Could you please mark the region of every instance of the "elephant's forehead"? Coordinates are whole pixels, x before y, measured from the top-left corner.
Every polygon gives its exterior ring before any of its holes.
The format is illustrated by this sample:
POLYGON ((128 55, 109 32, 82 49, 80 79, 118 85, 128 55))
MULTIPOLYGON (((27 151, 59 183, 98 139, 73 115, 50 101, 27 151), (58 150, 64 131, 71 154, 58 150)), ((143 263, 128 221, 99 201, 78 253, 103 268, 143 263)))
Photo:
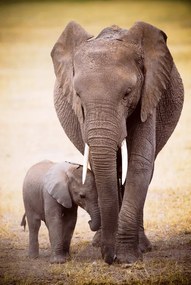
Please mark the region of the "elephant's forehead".
POLYGON ((74 63, 76 67, 78 67, 82 68, 82 66, 87 68, 94 69, 101 68, 104 66, 118 65, 125 64, 125 62, 129 57, 131 60, 133 49, 130 47, 128 47, 115 40, 93 40, 95 41, 84 43, 86 44, 82 45, 76 53, 74 59, 74 63), (129 55, 132 54, 128 57, 128 53, 129 55))

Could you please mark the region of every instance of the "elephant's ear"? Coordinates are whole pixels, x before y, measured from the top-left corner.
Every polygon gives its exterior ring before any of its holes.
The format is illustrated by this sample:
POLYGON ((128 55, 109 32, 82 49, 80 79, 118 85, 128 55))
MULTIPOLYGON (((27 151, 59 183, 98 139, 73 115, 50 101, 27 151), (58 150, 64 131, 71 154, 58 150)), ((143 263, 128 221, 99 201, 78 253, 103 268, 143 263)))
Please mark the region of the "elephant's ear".
POLYGON ((64 91, 66 96, 71 94, 67 94, 72 92, 72 84, 71 80, 73 76, 73 59, 74 53, 77 47, 81 44, 87 40, 92 37, 92 36, 87 33, 80 25, 72 21, 73 22, 69 22, 65 29, 55 44, 51 52, 51 55, 53 62, 55 74, 58 80, 62 85, 63 86, 65 85, 64 91))
POLYGON ((171 71, 173 64, 173 60, 168 48, 166 44, 167 37, 165 33, 157 28, 147 23, 141 22, 136 22, 131 28, 128 32, 128 39, 137 44, 142 48, 144 56, 144 62, 145 80, 143 89, 142 93, 141 108, 141 121, 144 122, 146 121, 149 114, 151 114, 156 107, 160 99, 169 85, 171 71))
POLYGON ((69 182, 69 178, 67 174, 68 170, 73 166, 66 162, 62 162, 64 163, 58 163, 54 165, 50 169, 45 176, 44 181, 44 187, 47 192, 54 198, 56 199, 58 203, 62 205, 66 208, 71 208, 72 206, 72 201, 68 186, 69 182))
POLYGON ((58 39, 53 48, 51 54, 53 62, 55 74, 57 79, 55 86, 54 95, 54 102, 56 111, 61 124, 65 131, 65 132, 74 145, 76 146, 82 154, 84 150, 84 144, 81 132, 80 123, 83 119, 83 114, 80 101, 74 90, 73 83, 74 70, 73 65, 73 57, 75 52, 80 45, 84 42, 92 37, 92 36, 87 33, 81 26, 74 22, 70 22, 66 27, 62 34, 58 39))
POLYGON ((64 67, 72 67, 72 60, 76 47, 80 45, 83 42, 87 40, 92 37, 92 36, 87 33, 80 25, 72 21, 71 23, 70 21, 61 35, 58 39, 52 50, 51 54, 54 66, 55 73, 57 78, 58 78, 62 77, 63 73, 69 71, 64 67))

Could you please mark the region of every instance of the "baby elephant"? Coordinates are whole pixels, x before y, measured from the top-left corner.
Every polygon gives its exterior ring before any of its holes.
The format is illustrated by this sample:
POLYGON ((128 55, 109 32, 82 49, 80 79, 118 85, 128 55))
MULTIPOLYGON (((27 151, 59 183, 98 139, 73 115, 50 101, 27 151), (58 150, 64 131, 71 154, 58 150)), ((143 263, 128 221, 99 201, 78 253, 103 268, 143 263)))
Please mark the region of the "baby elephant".
MULTIPOLYGON (((39 254, 38 233, 40 227, 41 221, 44 221, 48 229, 52 252, 50 262, 53 263, 64 263, 69 255, 70 244, 77 218, 77 209, 78 205, 85 209, 89 214, 91 218, 89 224, 92 231, 95 231, 99 229, 101 224, 100 212, 99 212, 97 192, 93 174, 89 169, 87 174, 87 178, 84 185, 82 185, 82 166, 66 162, 58 163, 54 163, 50 161, 42 161, 30 168, 24 180, 23 189, 23 198, 29 229, 29 257, 33 258, 37 258, 39 254)), ((24 225, 25 215, 22 221, 22 225, 24 225)))

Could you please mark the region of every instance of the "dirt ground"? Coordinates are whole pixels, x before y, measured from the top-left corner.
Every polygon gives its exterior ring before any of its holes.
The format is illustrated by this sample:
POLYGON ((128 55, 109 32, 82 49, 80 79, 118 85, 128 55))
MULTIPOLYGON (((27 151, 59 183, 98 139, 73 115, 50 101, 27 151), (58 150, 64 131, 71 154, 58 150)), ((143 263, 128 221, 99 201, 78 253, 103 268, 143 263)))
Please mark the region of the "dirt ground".
POLYGON ((190 6, 184 2, 177 1, 173 4, 169 1, 130 2, 123 1, 109 2, 103 2, 91 1, 95 3, 86 2, 70 3, 54 2, 25 3, 5 5, 0 6, 0 154, 0 284, 21 284, 25 285, 38 284, 191 284, 191 202, 190 198, 191 180, 191 134, 190 130, 191 114, 190 110, 191 102, 191 82, 190 78, 191 66, 191 35, 190 6), (47 228, 42 224, 39 235, 40 247, 40 258, 32 261, 27 257, 28 235, 28 227, 25 232, 20 224, 24 209, 22 199, 22 182, 29 167, 40 160, 47 159, 58 161, 68 160, 74 162, 82 163, 82 157, 70 142, 64 133, 58 121, 53 105, 53 98, 54 74, 50 54, 52 46, 69 20, 74 19, 82 24, 89 32, 96 34, 104 27, 115 23, 123 27, 130 27, 140 16, 140 12, 143 20, 151 23, 162 28, 168 33, 170 49, 183 79, 185 90, 185 104, 179 124, 169 141, 156 160, 154 177, 148 192, 145 208, 145 226, 149 237, 153 245, 152 252, 145 254, 143 262, 139 262, 132 266, 115 264, 111 266, 106 265, 101 258, 100 250, 92 247, 91 242, 94 233, 90 231, 88 224, 89 218, 85 211, 79 209, 78 220, 71 246, 71 260, 62 265, 53 265, 49 264, 50 250, 47 228), (172 15, 171 11, 180 11, 172 15), (107 10, 108 18, 104 17, 107 10))

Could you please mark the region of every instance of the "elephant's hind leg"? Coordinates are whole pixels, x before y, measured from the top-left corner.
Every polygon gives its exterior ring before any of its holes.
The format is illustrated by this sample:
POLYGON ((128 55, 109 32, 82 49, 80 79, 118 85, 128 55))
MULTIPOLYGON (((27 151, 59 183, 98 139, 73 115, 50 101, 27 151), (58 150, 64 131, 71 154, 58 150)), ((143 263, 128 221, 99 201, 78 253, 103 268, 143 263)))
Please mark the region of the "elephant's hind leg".
POLYGON ((38 234, 41 223, 41 222, 42 221, 34 216, 28 218, 29 234, 29 257, 32 258, 37 258, 39 255, 39 249, 38 234))

